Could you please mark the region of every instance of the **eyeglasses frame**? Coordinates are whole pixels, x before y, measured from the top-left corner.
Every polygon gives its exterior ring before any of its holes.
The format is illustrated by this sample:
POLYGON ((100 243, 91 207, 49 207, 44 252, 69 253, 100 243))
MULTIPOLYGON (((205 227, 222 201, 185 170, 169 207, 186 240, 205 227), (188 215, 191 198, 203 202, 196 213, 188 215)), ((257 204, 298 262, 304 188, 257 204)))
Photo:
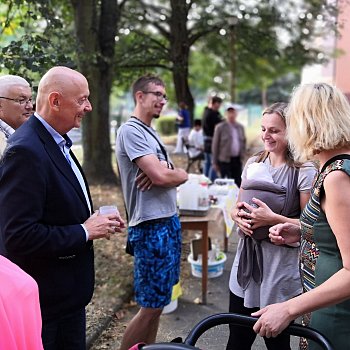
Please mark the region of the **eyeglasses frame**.
POLYGON ((0 99, 4 99, 8 100, 13 101, 20 104, 21 105, 27 105, 29 103, 33 104, 33 102, 32 98, 22 98, 24 99, 11 98, 0 96, 0 99))
POLYGON ((166 94, 162 94, 161 92, 157 91, 142 91, 142 93, 148 94, 150 93, 156 96, 159 102, 160 101, 165 100, 167 103, 169 99, 168 98, 166 94))

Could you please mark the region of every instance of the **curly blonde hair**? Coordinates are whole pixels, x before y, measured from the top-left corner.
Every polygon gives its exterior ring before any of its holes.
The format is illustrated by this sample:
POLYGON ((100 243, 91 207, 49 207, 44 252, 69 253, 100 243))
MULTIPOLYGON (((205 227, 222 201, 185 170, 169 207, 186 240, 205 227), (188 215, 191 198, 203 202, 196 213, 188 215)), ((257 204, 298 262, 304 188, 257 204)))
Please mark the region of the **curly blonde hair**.
POLYGON ((350 145, 350 106, 348 100, 340 90, 326 83, 303 84, 296 88, 293 93, 286 112, 287 133, 290 147, 295 159, 302 162, 313 159, 315 154, 325 150, 338 149, 350 145))

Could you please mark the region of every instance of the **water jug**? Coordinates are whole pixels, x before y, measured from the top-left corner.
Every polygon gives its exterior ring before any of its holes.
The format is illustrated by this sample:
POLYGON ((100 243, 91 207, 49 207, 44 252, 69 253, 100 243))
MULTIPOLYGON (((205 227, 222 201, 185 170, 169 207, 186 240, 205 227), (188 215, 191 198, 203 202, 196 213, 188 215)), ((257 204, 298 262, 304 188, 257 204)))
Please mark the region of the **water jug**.
POLYGON ((182 210, 197 210, 198 206, 198 195, 199 185, 198 181, 194 180, 189 180, 182 184, 179 188, 179 209, 182 210))

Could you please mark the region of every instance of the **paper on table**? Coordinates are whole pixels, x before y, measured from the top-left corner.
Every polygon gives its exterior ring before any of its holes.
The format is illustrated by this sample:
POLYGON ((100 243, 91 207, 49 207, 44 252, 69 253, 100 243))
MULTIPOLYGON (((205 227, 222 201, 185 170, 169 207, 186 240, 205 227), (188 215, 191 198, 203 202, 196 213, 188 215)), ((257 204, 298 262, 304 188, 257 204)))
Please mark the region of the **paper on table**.
POLYGON ((235 225, 235 223, 232 219, 231 217, 231 213, 235 206, 238 197, 239 189, 235 184, 234 186, 230 186, 230 188, 226 196, 218 196, 219 202, 215 205, 213 205, 213 207, 217 207, 221 209, 223 213, 225 223, 226 231, 226 236, 229 237, 232 232, 235 225))

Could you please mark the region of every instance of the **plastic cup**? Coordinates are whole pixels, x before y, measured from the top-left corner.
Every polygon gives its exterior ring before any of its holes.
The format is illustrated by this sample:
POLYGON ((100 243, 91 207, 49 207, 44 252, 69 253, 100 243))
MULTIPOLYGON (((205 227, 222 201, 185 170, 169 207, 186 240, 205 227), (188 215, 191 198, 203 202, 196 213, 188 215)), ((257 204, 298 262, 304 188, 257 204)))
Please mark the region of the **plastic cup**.
POLYGON ((113 205, 109 205, 111 206, 101 206, 99 209, 99 214, 102 215, 118 214, 119 213, 117 207, 118 206, 113 205))

